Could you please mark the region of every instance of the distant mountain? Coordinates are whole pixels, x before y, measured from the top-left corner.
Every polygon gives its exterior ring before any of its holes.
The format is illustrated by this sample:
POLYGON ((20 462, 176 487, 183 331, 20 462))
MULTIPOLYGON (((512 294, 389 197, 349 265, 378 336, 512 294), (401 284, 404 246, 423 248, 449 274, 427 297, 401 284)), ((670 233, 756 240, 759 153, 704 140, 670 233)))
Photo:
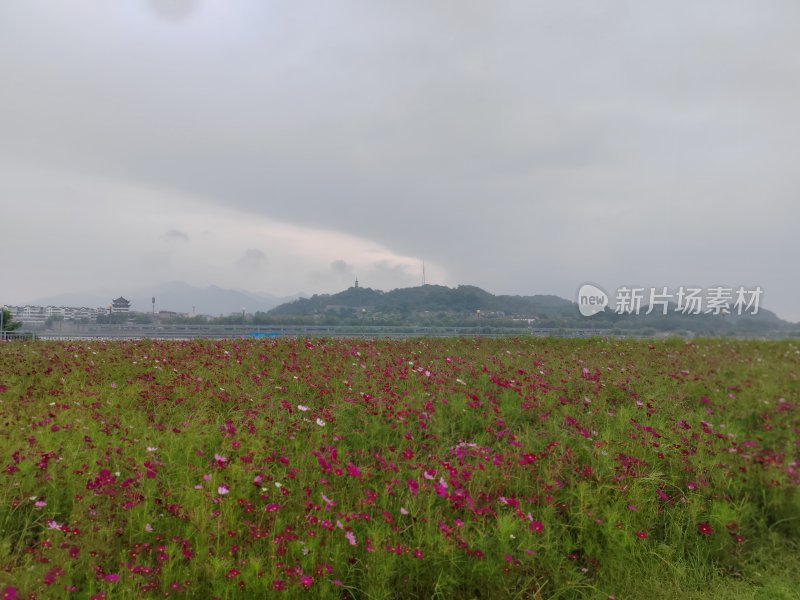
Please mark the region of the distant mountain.
POLYGON ((353 287, 335 294, 322 294, 296 300, 278 306, 259 318, 263 321, 314 323, 316 318, 329 323, 373 323, 412 324, 424 321, 430 324, 453 324, 454 319, 465 325, 474 320, 479 310, 483 324, 493 323, 499 326, 518 325, 533 317, 539 327, 574 329, 602 329, 644 333, 691 333, 703 335, 723 335, 732 334, 765 335, 780 333, 792 335, 800 334, 800 324, 793 324, 781 319, 771 311, 761 308, 757 315, 747 314, 740 315, 682 314, 671 304, 667 315, 662 315, 658 309, 648 316, 646 304, 638 314, 619 314, 609 309, 591 317, 581 316, 575 303, 553 295, 518 296, 495 295, 475 286, 463 285, 453 288, 433 284, 387 291, 353 287))
POLYGON ((212 285, 205 288, 195 287, 179 280, 147 287, 130 290, 119 289, 109 290, 105 294, 96 292, 60 294, 36 299, 28 303, 37 305, 105 307, 109 305, 112 299, 121 295, 131 301, 131 310, 142 312, 149 312, 153 309, 152 298, 156 298, 155 311, 166 310, 184 313, 217 316, 221 314, 240 313, 243 307, 249 313, 269 310, 298 296, 284 297, 247 291, 227 289, 212 285))
POLYGON ((576 305, 572 302, 553 295, 518 296, 500 295, 496 296, 476 286, 463 285, 453 288, 437 285, 425 285, 408 288, 401 288, 386 292, 369 288, 350 288, 339 293, 315 295, 309 298, 301 298, 274 308, 268 314, 272 316, 307 316, 341 308, 352 309, 366 308, 372 312, 407 314, 415 311, 473 313, 477 311, 503 313, 508 316, 517 315, 535 315, 545 317, 573 316, 576 312, 576 305))

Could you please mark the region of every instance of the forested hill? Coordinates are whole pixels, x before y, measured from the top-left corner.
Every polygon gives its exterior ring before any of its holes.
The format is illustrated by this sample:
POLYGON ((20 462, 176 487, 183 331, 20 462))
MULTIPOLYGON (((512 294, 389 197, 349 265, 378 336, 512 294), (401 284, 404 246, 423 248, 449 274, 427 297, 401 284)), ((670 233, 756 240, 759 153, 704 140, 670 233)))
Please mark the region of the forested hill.
POLYGON ((532 315, 546 317, 574 315, 576 311, 575 304, 562 298, 551 295, 517 296, 495 295, 475 286, 463 285, 453 288, 437 285, 425 285, 398 289, 386 292, 369 288, 353 287, 333 295, 323 294, 283 304, 269 311, 270 316, 301 316, 317 314, 341 308, 365 309, 371 312, 409 314, 427 311, 431 312, 462 313, 468 312, 503 313, 507 315, 532 315))
POLYGON ((610 309, 591 317, 581 316, 574 302, 552 295, 515 296, 495 295, 475 286, 463 285, 453 288, 437 285, 424 285, 385 292, 368 288, 353 287, 335 294, 321 294, 283 304, 266 313, 256 313, 254 323, 296 323, 424 325, 472 325, 579 329, 583 328, 674 333, 769 335, 800 335, 800 325, 784 321, 770 311, 760 307, 758 314, 683 314, 672 304, 665 316, 658 307, 652 314, 647 314, 648 307, 644 304, 638 314, 618 314, 610 309))

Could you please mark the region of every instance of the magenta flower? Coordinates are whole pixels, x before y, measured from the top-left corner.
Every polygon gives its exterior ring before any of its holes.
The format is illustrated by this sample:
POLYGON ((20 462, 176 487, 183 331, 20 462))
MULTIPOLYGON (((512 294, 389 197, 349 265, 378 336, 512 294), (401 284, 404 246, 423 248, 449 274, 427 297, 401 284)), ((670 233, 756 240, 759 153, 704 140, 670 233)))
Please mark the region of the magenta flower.
POLYGON ((539 533, 543 531, 544 527, 542 522, 538 520, 532 520, 529 526, 530 530, 535 531, 539 533))
POLYGON ((707 522, 700 522, 697 526, 698 533, 702 535, 709 535, 713 534, 713 529, 711 525, 707 522))
POLYGON ((2 600, 17 600, 18 596, 18 589, 12 586, 6 586, 2 591, 2 600))
POLYGON ((104 577, 105 581, 112 582, 118 582, 120 578, 119 574, 113 573, 109 573, 111 574, 106 574, 104 577))
POLYGON ((52 585, 56 580, 64 574, 64 570, 57 566, 47 571, 43 576, 42 582, 47 586, 52 585))
POLYGON ((313 583, 314 582, 314 578, 312 576, 308 575, 302 575, 300 578, 300 582, 303 587, 306 588, 310 587, 313 583))

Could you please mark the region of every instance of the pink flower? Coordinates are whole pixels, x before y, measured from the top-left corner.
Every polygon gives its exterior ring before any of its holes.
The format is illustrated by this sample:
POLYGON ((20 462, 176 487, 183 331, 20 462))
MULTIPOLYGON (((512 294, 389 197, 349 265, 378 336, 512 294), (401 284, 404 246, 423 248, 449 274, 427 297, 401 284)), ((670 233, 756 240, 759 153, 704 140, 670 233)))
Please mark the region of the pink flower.
POLYGON ((109 573, 111 574, 106 574, 104 577, 105 581, 111 582, 115 582, 119 581, 120 577, 119 575, 114 573, 109 573))
POLYGON ((544 527, 542 522, 538 520, 532 520, 530 523, 529 528, 533 531, 535 531, 539 533, 543 531, 544 527))
POLYGON ((351 546, 356 546, 357 544, 356 540, 355 535, 352 531, 346 531, 345 536, 351 546))
POLYGON ((636 533, 637 538, 642 539, 647 539, 649 536, 648 532, 643 530, 641 530, 636 533))
POLYGON ((347 467, 347 471, 350 476, 355 477, 357 478, 362 476, 362 474, 360 470, 354 463, 350 462, 349 462, 347 467))
POLYGON ((46 506, 46 501, 40 499, 35 502, 34 505, 37 508, 42 508, 46 506))
POLYGON ((283 580, 273 580, 272 582, 272 586, 274 590, 278 591, 282 591, 284 590, 286 586, 286 582, 283 580))
POLYGON ((306 588, 310 587, 313 583, 314 582, 314 578, 312 576, 308 575, 302 575, 300 578, 300 582, 303 587, 306 588))
POLYGON ((219 485, 217 490, 218 494, 223 495, 228 494, 229 492, 229 488, 226 484, 222 484, 220 485, 219 485))

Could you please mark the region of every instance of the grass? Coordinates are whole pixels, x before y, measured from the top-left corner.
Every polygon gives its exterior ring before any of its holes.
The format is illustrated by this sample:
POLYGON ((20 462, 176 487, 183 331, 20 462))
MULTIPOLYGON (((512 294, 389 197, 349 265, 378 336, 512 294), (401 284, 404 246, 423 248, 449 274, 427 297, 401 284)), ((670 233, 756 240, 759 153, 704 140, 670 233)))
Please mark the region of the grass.
POLYGON ((796 598, 800 589, 799 402, 800 348, 792 342, 698 340, 421 339, 404 341, 306 340, 157 342, 0 343, 0 591, 7 598, 269 597, 376 598, 796 598))

